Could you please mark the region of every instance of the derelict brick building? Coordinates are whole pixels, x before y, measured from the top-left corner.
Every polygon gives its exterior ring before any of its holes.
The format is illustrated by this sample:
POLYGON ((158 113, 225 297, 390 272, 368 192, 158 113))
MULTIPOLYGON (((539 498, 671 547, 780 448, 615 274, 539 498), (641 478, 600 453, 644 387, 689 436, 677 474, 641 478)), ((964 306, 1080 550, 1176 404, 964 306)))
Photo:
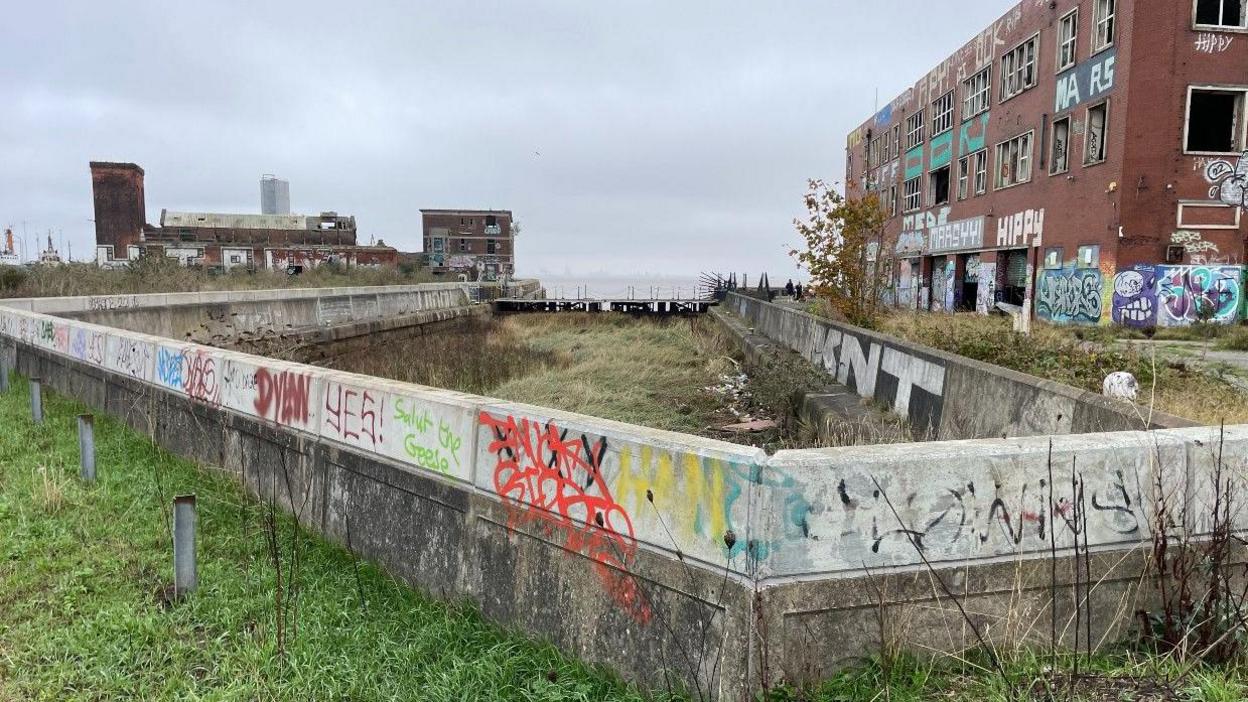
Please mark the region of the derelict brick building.
POLYGON ((480 210, 422 209, 423 246, 430 266, 436 272, 465 272, 475 275, 477 279, 492 280, 501 275, 514 274, 514 243, 513 216, 511 210, 480 210))
POLYGON ((234 214, 162 211, 159 227, 146 223, 143 168, 131 163, 91 162, 97 233, 96 259, 101 266, 123 265, 143 254, 160 255, 178 259, 183 265, 202 265, 230 269, 236 267, 285 269, 290 266, 313 267, 330 261, 349 265, 381 266, 397 264, 397 250, 387 246, 357 246, 356 218, 328 212, 310 216, 285 214, 234 214))
POLYGON ((1203 317, 1228 322, 1243 318, 1248 159, 1248 2, 1240 0, 1024 0, 848 135, 847 188, 850 195, 877 194, 890 216, 883 241, 871 251, 879 270, 888 273, 896 303, 925 310, 988 310, 1000 302, 1024 306, 1040 318, 1060 323, 1120 323, 1135 326, 1186 324, 1203 317))

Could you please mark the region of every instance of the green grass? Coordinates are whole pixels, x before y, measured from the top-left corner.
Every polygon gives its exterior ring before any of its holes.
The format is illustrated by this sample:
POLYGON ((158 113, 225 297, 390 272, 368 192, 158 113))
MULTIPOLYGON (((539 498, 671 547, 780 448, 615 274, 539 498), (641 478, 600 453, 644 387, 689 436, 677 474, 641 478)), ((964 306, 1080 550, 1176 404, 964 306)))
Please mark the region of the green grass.
POLYGON ((46 392, 47 423, 33 426, 22 380, 0 399, 0 593, 0 700, 357 700, 390 699, 455 700, 641 700, 640 694, 606 674, 564 657, 553 648, 504 631, 484 621, 471 607, 437 603, 399 584, 367 564, 358 565, 346 551, 300 531, 285 516, 276 518, 284 568, 298 552, 295 590, 286 589, 285 642, 279 650, 274 566, 266 542, 266 508, 248 499, 230 476, 194 468, 108 418, 97 417, 99 482, 86 486, 77 479, 76 404, 46 392), (185 492, 198 495, 200 590, 185 601, 170 603, 165 595, 172 578, 169 511, 172 496, 185 492))

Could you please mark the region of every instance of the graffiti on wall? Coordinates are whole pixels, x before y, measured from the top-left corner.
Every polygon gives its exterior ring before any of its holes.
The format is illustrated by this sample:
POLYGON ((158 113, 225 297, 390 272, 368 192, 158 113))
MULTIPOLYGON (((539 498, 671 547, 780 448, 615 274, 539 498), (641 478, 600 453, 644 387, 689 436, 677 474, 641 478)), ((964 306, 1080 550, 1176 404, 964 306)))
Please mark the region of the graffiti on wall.
POLYGON ((1057 79, 1055 112, 1060 113, 1092 100, 1102 97, 1114 89, 1115 75, 1116 49, 1110 49, 1059 75, 1057 79))
POLYGON ((1130 270, 1121 271, 1115 274, 1111 313, 1112 320, 1119 325, 1137 328, 1148 328, 1156 325, 1157 303, 1155 285, 1155 272, 1153 266, 1137 266, 1130 270))
POLYGON ((512 416, 497 417, 483 410, 479 416, 480 426, 489 432, 491 439, 487 450, 497 458, 492 474, 492 487, 513 509, 514 517, 546 530, 549 536, 558 538, 566 548, 590 558, 606 592, 639 621, 648 622, 652 613, 649 603, 628 571, 637 549, 631 517, 615 499, 600 467, 607 450, 607 439, 561 430, 553 420, 544 424, 512 416))
POLYGON ((1248 151, 1244 151, 1235 164, 1225 160, 1218 160, 1210 162, 1206 167, 1205 176, 1211 185, 1209 193, 1210 198, 1216 200, 1233 207, 1248 208, 1248 151))
POLYGON ((1212 54, 1221 53, 1227 50, 1232 44, 1234 40, 1234 36, 1209 32, 1202 32, 1196 35, 1194 46, 1198 52, 1212 54))
POLYGON ((1064 323, 1096 323, 1100 321, 1102 308, 1102 275, 1100 269, 1067 268, 1044 270, 1037 281, 1036 310, 1038 316, 1049 321, 1064 323))
POLYGON ((1176 230, 1171 237, 1171 245, 1182 246, 1190 261, 1194 265, 1206 265, 1222 263, 1230 263, 1229 259, 1223 261, 1218 246, 1213 242, 1205 239, 1200 232, 1187 230, 1176 230))
POLYGON ((956 311, 955 262, 952 258, 946 261, 943 274, 944 276, 944 307, 946 311, 951 312, 956 311))
POLYGON ((1237 318, 1242 302, 1241 280, 1243 268, 1236 266, 1157 266, 1156 271, 1156 302, 1158 310, 1157 321, 1160 326, 1179 326, 1194 323, 1203 319, 1217 323, 1233 323, 1237 318))
POLYGON ((1148 518, 1135 476, 1129 476, 1121 469, 1087 472, 1080 476, 1081 501, 1067 482, 1058 480, 1051 487, 1045 478, 1004 481, 967 476, 961 482, 918 481, 902 484, 893 483, 889 476, 847 475, 836 482, 837 504, 826 506, 809 517, 810 538, 835 543, 833 559, 872 563, 912 562, 917 550, 932 558, 971 553, 990 555, 1049 549, 1051 536, 1060 546, 1068 546, 1086 518, 1088 530, 1107 543, 1133 541, 1146 533, 1148 518), (1087 509, 1086 515, 1076 516, 1080 509, 1087 509))
POLYGON ((981 314, 988 314, 995 306, 996 274, 996 262, 980 262, 977 290, 976 311, 981 314))
POLYGON ((997 246, 1002 248, 1037 247, 1042 245, 1045 209, 1041 208, 1037 210, 1030 209, 1008 216, 1004 216, 998 219, 997 246))
POLYGON ((256 389, 254 404, 255 413, 260 417, 279 424, 294 426, 307 426, 310 418, 311 391, 311 374, 296 371, 260 368, 255 373, 256 389))

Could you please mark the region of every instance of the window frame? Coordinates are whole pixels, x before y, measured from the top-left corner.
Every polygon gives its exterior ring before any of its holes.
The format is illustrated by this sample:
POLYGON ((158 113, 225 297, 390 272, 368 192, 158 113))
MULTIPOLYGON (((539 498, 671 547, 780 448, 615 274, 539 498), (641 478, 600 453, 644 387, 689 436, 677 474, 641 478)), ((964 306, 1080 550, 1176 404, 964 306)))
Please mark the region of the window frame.
POLYGON ((962 81, 963 99, 961 105, 961 120, 966 121, 987 111, 991 108, 992 96, 992 82, 993 66, 988 66, 962 81), (982 88, 977 88, 972 84, 982 76, 986 78, 982 88), (972 103, 977 103, 973 107, 972 103))
POLYGON ((988 151, 986 146, 968 155, 976 159, 974 169, 973 183, 974 195, 979 196, 987 193, 989 180, 988 176, 989 164, 988 151))
POLYGON ((927 173, 928 183, 928 192, 929 206, 934 207, 946 205, 950 204, 954 199, 951 197, 953 184, 952 182, 953 172, 951 163, 932 170, 927 173), (938 191, 935 183, 937 176, 942 170, 947 172, 946 178, 945 197, 944 201, 938 201, 937 198, 938 191))
MULTIPOLYGON (((1242 24, 1234 25, 1199 23, 1198 18, 1199 4, 1200 0, 1192 0, 1192 29, 1200 31, 1210 31, 1233 32, 1248 33, 1248 2, 1241 2, 1241 20, 1242 24)), ((1226 0, 1218 0, 1220 8, 1224 11, 1223 4, 1226 0)))
POLYGON ((1058 75, 1078 65, 1078 58, 1079 8, 1075 7, 1058 19, 1058 28, 1055 59, 1056 71, 1058 75), (1064 39, 1062 35, 1063 24, 1070 18, 1073 32, 1069 38, 1064 39), (1067 46, 1071 47, 1071 55, 1069 63, 1062 63, 1062 57, 1063 49, 1067 46))
POLYGON ((923 193, 922 182, 923 176, 921 175, 903 181, 903 212, 908 213, 918 211, 923 209, 923 193), (912 182, 916 187, 915 192, 909 192, 909 187, 912 182), (911 207, 911 199, 915 200, 916 204, 911 207))
POLYGON ((1000 96, 1000 102, 1003 103, 1022 94, 1038 85, 1038 79, 1039 57, 1041 49, 1040 32, 1038 31, 1031 36, 1024 40, 1008 51, 1003 54, 1000 60, 1001 81, 1000 96), (1029 84, 1025 82, 1013 93, 1008 92, 1009 81, 1006 76, 1006 59, 1021 51, 1025 61, 1020 66, 1013 66, 1011 73, 1026 73, 1026 49, 1028 45, 1034 43, 1034 47, 1031 53, 1031 80, 1029 84))
POLYGON ((896 182, 893 182, 889 187, 889 218, 896 217, 898 214, 899 207, 898 188, 896 182))
POLYGON ((957 200, 962 201, 970 199, 970 181, 971 177, 970 166, 971 153, 959 158, 958 163, 957 200))
POLYGON ((1182 137, 1182 153, 1186 155, 1211 156, 1218 156, 1233 155, 1241 153, 1248 148, 1248 85, 1238 85, 1234 86, 1222 85, 1197 84, 1188 86, 1184 117, 1182 137), (1193 94, 1198 91, 1205 92, 1226 92, 1239 93, 1238 138, 1238 149, 1234 143, 1232 150, 1224 152, 1212 151, 1194 151, 1188 149, 1193 94))
POLYGON ((1093 0, 1093 20, 1091 38, 1092 56, 1115 45, 1118 27, 1117 16, 1119 8, 1117 0, 1093 0), (1108 25, 1110 37, 1104 44, 1099 43, 1102 25, 1108 25), (1112 11, 1105 16, 1101 16, 1102 8, 1112 5, 1112 11))
POLYGON ((1059 123, 1066 122, 1066 135, 1064 153, 1064 167, 1059 170, 1054 167, 1057 161, 1055 157, 1055 151, 1051 151, 1048 155, 1050 160, 1048 175, 1053 176, 1064 174, 1070 172, 1070 144, 1073 133, 1073 121, 1071 112, 1063 116, 1053 119, 1050 124, 1050 131, 1051 137, 1050 145, 1055 148, 1057 143, 1056 136, 1056 128, 1059 123))
POLYGON ((954 95, 955 91, 951 89, 945 93, 937 97, 932 103, 932 117, 931 121, 932 129, 929 139, 933 139, 953 129, 954 103, 954 95), (936 106, 948 98, 948 109, 944 111, 938 112, 936 106), (943 129, 938 128, 942 119, 946 124, 943 129))
MULTIPOLYGON (((994 149, 994 170, 993 191, 1003 190, 1030 183, 1034 177, 1034 160, 1035 130, 1033 129, 1009 138, 997 143, 994 149), (1026 139, 1027 147, 1026 153, 1027 171, 1027 180, 1017 179, 1017 169, 1014 173, 1015 177, 1012 182, 1003 185, 1000 180, 1001 168, 1002 147, 1013 142, 1026 139)), ((1019 161, 1020 165, 1024 159, 1020 155, 1019 161)))
POLYGON ((1043 270, 1060 270, 1064 264, 1064 246, 1050 246, 1044 248, 1041 264, 1043 270), (1051 262, 1050 258, 1055 255, 1056 260, 1051 262))
POLYGON ((925 143, 925 130, 926 126, 924 109, 920 109, 906 118, 906 151, 912 149, 925 143), (917 128, 913 129, 911 127, 912 121, 917 123, 917 128))
POLYGON ((1109 132, 1110 108, 1110 100, 1106 99, 1094 104, 1088 105, 1085 109, 1085 122, 1083 167, 1089 167, 1104 163, 1108 157, 1108 149, 1107 144, 1109 132), (1104 122, 1102 126, 1101 145, 1100 143, 1101 154, 1099 159, 1090 160, 1088 145, 1090 136, 1092 132, 1091 117, 1092 110, 1104 107, 1104 122))

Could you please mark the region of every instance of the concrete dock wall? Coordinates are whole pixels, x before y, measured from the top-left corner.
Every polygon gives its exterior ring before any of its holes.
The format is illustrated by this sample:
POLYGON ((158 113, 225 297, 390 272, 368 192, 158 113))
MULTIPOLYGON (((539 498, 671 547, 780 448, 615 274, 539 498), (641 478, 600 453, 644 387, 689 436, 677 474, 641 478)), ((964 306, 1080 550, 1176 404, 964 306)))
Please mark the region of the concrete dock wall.
POLYGON ((762 335, 793 350, 865 398, 875 399, 909 420, 917 434, 931 433, 940 439, 954 439, 1082 433, 1193 426, 1191 421, 1068 386, 849 325, 820 318, 805 312, 731 292, 723 305, 762 335))
POLYGON ((1240 483, 1248 476, 1248 426, 1217 428, 1059 436, 986 440, 764 453, 757 449, 515 403, 329 370, 0 306, 0 355, 57 390, 119 417, 176 453, 235 472, 254 495, 274 498, 303 523, 427 592, 450 598, 470 597, 490 619, 548 638, 564 650, 653 688, 684 684, 735 701, 767 682, 818 678, 854 657, 875 654, 883 644, 921 650, 959 650, 973 643, 924 561, 969 600, 992 641, 1004 644, 1048 636, 1047 630, 1011 629, 1010 621, 1038 617, 1055 603, 1062 618, 1070 615, 1072 520, 1077 508, 1086 513, 1097 597, 1129 608, 1123 618, 1111 606, 1096 632, 1112 636, 1148 596, 1138 549, 1152 538, 1157 498, 1186 500, 1193 514, 1207 514, 1217 461, 1240 483), (1049 581, 1048 553, 1061 556, 1061 582, 1049 581))

